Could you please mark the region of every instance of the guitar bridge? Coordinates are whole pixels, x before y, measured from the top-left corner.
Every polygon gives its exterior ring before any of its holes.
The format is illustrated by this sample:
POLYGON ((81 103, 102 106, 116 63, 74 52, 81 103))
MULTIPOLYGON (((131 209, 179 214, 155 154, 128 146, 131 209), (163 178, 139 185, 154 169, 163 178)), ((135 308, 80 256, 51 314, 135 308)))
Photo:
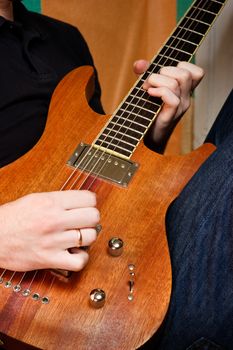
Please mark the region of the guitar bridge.
POLYGON ((123 187, 127 187, 130 181, 138 168, 138 164, 131 161, 127 159, 123 159, 115 155, 108 152, 108 150, 99 149, 95 146, 91 146, 87 144, 81 143, 79 145, 68 161, 67 163, 68 165, 79 169, 88 173, 90 173, 105 180, 115 183, 123 187))

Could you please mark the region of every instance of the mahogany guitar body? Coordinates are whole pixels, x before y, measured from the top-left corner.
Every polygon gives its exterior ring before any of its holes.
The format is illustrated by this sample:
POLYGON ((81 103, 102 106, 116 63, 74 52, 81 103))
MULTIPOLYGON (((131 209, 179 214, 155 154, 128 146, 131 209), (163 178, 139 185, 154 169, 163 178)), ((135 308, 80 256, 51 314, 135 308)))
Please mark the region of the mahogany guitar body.
MULTIPOLYGON (((138 169, 126 188, 101 179, 94 180, 91 189, 97 193, 98 207, 101 213, 102 230, 97 240, 90 249, 90 260, 83 272, 75 273, 65 283, 56 277, 51 288, 51 274, 42 271, 37 274, 31 286, 32 294, 26 297, 20 292, 14 292, 12 287, 7 289, 4 283, 13 272, 6 272, 3 282, 0 286, 0 338, 5 343, 4 349, 28 349, 22 343, 41 349, 89 349, 128 350, 137 348, 149 339, 156 331, 161 324, 166 314, 170 300, 172 275, 165 229, 165 215, 168 207, 202 163, 215 150, 212 145, 206 145, 186 156, 161 156, 151 151, 141 143, 130 160, 138 164, 138 169), (102 308, 96 309, 89 304, 89 294, 93 288, 100 288, 106 292, 106 302, 102 308), (107 251, 108 242, 111 237, 120 237, 124 243, 124 250, 121 256, 117 257, 110 256, 107 251), (135 282, 132 301, 128 300, 129 290, 129 264, 135 264, 135 282), (37 292, 42 296, 49 295, 50 300, 48 304, 33 300, 32 295, 37 292)), ((80 142, 92 144, 93 140, 102 129, 109 117, 99 116, 90 109, 86 100, 90 97, 92 89, 91 78, 93 70, 89 67, 83 67, 70 72, 56 88, 51 103, 46 127, 43 135, 33 149, 16 161, 0 170, 1 178, 0 189, 1 195, 0 204, 13 200, 28 193, 59 190, 73 171, 66 163, 80 142)), ((24 279, 25 289, 33 273, 24 279)), ((20 277, 17 272, 13 280, 13 286, 20 277)))

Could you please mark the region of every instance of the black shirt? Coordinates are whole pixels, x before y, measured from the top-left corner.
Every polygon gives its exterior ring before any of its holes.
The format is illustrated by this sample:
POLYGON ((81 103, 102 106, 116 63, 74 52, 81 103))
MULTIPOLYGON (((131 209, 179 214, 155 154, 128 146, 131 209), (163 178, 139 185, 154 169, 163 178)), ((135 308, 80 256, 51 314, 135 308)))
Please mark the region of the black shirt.
MULTIPOLYGON (((0 17, 0 167, 16 159, 27 151, 37 142, 44 130, 51 95, 59 81, 71 70, 82 65, 93 65, 93 61, 86 43, 78 30, 70 25, 36 13, 30 12, 21 4, 19 0, 14 0, 14 23, 0 17)), ((90 104, 98 113, 103 113, 100 101, 100 88, 96 78, 96 90, 90 104)))

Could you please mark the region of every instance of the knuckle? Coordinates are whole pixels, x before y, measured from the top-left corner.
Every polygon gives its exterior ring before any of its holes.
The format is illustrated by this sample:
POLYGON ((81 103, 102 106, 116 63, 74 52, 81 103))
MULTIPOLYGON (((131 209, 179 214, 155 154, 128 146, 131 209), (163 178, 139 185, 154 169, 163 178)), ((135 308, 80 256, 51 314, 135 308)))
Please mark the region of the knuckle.
POLYGON ((82 256, 81 254, 77 255, 77 257, 72 265, 72 270, 75 271, 79 271, 83 269, 86 265, 89 259, 89 255, 85 252, 82 252, 82 256))
POLYGON ((205 74, 204 68, 203 70, 201 67, 197 67, 197 76, 199 79, 203 78, 203 77, 205 74))
POLYGON ((184 70, 181 70, 180 75, 180 79, 181 83, 186 84, 186 82, 191 81, 192 81, 192 76, 191 72, 186 69, 182 69, 184 70))
POLYGON ((178 82, 174 79, 170 82, 170 89, 173 91, 178 91, 176 90, 180 87, 179 86, 178 82))

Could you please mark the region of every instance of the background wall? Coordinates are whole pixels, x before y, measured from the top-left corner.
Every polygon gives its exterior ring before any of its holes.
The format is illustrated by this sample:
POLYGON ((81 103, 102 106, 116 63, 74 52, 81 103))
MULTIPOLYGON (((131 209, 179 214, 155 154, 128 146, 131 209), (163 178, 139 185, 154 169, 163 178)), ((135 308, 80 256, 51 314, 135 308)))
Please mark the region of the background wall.
POLYGON ((193 147, 196 147, 202 143, 211 126, 221 107, 233 86, 233 47, 232 43, 233 27, 233 1, 228 0, 220 16, 217 20, 204 42, 196 54, 196 63, 204 68, 206 73, 204 78, 197 90, 195 94, 195 108, 193 128, 193 147))

